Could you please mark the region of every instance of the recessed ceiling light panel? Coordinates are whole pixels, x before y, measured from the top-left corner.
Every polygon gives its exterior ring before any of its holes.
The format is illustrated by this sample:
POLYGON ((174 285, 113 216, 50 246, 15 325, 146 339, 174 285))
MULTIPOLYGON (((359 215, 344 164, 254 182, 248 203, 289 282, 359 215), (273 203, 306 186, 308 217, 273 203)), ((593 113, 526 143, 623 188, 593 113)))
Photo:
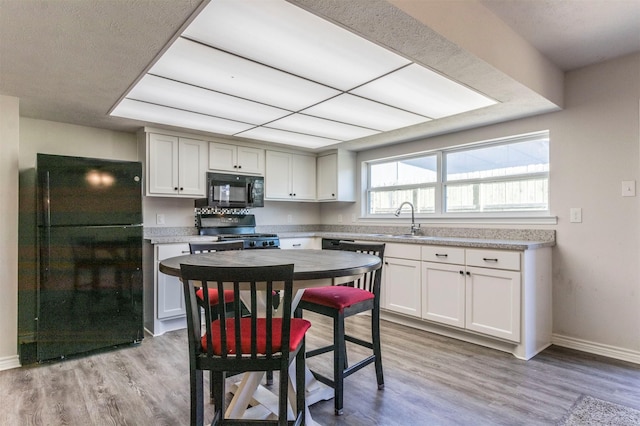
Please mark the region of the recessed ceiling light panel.
POLYGON ((409 60, 332 23, 283 0, 240 1, 236 0, 214 0, 196 18, 182 35, 264 64, 346 91, 407 64, 409 60))
POLYGON ((138 100, 159 105, 168 106, 179 109, 257 125, 263 124, 291 114, 289 111, 235 97, 155 76, 147 74, 141 80, 127 96, 130 99, 138 100))
POLYGON ((282 144, 313 149, 335 144, 340 142, 340 141, 304 134, 263 127, 257 127, 238 134, 236 136, 249 138, 282 144))
POLYGON ((153 123, 168 125, 197 130, 227 135, 231 135, 248 129, 254 127, 253 125, 209 116, 181 110, 128 99, 124 99, 120 103, 113 111, 111 115, 153 123))
POLYGON ((373 135, 379 133, 379 131, 351 125, 324 119, 302 114, 293 114, 270 123, 266 124, 265 127, 273 128, 295 132, 308 134, 340 141, 345 141, 373 135))
POLYGON ((324 102, 311 107, 302 111, 302 113, 332 120, 344 122, 381 131, 388 131, 413 125, 431 120, 429 118, 395 108, 353 95, 347 94, 343 94, 324 102))
POLYGON ((358 88, 351 92, 357 95, 433 118, 441 118, 495 104, 496 101, 415 63, 358 88))
POLYGON ((296 111, 337 95, 339 91, 269 67, 184 39, 179 38, 153 66, 149 73, 243 98, 289 110, 296 111))

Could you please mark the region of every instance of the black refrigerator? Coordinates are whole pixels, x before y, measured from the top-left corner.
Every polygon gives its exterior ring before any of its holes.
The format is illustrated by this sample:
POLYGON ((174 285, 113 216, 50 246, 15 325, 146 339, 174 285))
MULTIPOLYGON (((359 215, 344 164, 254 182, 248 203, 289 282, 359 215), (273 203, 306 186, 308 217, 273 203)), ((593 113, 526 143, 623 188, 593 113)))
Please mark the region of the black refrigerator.
POLYGON ((139 343, 143 337, 142 290, 142 163, 41 154, 37 154, 38 250, 38 274, 36 332, 37 360, 41 361, 64 358, 68 356, 129 343, 139 343))

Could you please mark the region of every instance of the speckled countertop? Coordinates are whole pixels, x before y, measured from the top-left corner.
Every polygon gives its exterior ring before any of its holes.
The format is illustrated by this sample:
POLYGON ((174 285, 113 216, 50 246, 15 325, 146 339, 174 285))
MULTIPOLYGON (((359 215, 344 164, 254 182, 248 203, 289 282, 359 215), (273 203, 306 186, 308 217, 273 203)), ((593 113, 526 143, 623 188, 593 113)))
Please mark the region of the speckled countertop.
MULTIPOLYGON (((420 230, 427 235, 412 236, 403 234, 404 228, 384 227, 355 227, 322 225, 314 226, 305 226, 286 226, 258 227, 256 231, 263 233, 275 233, 281 238, 297 238, 314 237, 344 239, 351 239, 427 245, 442 245, 464 247, 515 250, 524 250, 555 246, 555 230, 503 229, 467 228, 429 228, 420 230)), ((216 241, 216 236, 198 236, 195 228, 166 228, 145 228, 145 239, 153 244, 185 243, 197 241, 216 241)))

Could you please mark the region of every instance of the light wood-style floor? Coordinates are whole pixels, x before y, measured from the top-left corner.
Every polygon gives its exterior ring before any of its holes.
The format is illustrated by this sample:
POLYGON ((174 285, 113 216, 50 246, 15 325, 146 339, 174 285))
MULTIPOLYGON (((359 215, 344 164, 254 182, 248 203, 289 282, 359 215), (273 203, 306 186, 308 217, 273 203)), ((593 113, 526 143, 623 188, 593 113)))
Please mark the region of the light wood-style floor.
MULTIPOLYGON (((347 379, 345 386, 345 414, 339 417, 333 416, 333 401, 322 401, 310 407, 314 419, 324 425, 555 425, 583 393, 640 410, 640 366, 552 346, 529 361, 519 360, 508 354, 383 321, 383 359, 386 389, 377 391, 373 366, 369 366, 347 379)), ((148 337, 139 345, 48 364, 30 366, 0 372, 0 425, 187 425, 189 417, 189 395, 186 338, 184 330, 153 338, 148 337)), ((308 314, 313 323, 306 345, 313 347, 331 335, 325 319, 308 314)), ((352 329, 356 335, 366 331, 368 317, 358 317, 352 329)), ((320 369, 331 368, 324 360, 317 357, 309 360, 309 365, 320 369)))

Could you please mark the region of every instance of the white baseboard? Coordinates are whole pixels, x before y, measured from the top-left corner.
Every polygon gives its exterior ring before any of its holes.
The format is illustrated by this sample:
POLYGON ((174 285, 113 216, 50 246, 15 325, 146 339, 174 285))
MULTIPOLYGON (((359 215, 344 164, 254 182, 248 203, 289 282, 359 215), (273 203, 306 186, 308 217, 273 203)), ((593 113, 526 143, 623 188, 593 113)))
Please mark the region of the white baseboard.
POLYGON ((19 361, 19 356, 17 355, 13 355, 15 356, 11 356, 0 358, 0 371, 21 367, 21 365, 19 361))
POLYGON ((552 344, 559 346, 608 357, 633 363, 640 364, 640 352, 583 340, 556 334, 552 334, 552 344))

